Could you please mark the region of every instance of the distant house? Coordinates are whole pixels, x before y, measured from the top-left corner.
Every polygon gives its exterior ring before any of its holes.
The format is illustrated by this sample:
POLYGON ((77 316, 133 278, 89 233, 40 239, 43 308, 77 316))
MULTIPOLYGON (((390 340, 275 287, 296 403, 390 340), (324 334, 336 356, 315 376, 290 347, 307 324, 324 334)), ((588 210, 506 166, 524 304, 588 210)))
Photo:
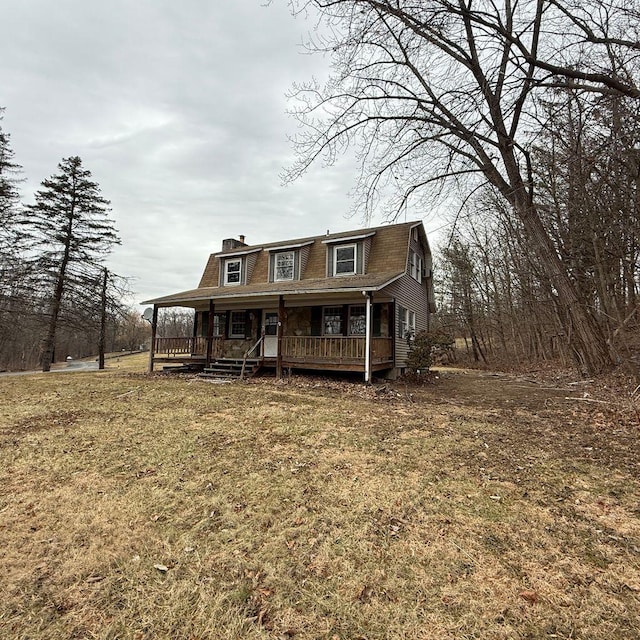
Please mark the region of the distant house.
POLYGON ((221 251, 210 256, 198 287, 145 302, 154 306, 150 371, 156 362, 180 362, 212 369, 237 368, 242 358, 249 358, 252 368, 273 367, 280 374, 284 368, 363 372, 365 380, 370 380, 374 371, 392 378, 405 368, 411 340, 416 332, 429 327, 429 316, 434 310, 431 253, 422 222, 411 222, 252 246, 245 243, 244 238, 223 240, 221 251), (180 338, 155 335, 158 307, 193 307, 195 314, 193 338, 180 338))

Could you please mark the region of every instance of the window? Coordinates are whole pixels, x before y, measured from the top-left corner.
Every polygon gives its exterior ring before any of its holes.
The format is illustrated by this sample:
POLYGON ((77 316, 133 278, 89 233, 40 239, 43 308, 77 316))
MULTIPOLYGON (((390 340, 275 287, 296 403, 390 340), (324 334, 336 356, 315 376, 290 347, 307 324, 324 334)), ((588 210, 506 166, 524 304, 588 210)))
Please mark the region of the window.
POLYGON ((349 322, 348 331, 349 335, 366 335, 366 309, 365 305, 351 305, 349 308, 349 322))
POLYGON ((266 312, 265 315, 264 328, 264 332, 266 336, 277 336, 278 324, 278 312, 266 312))
POLYGON ((274 281, 280 281, 293 280, 294 278, 295 251, 288 251, 275 254, 274 263, 274 281))
POLYGON ((230 327, 229 338, 245 338, 245 332, 246 316, 244 311, 232 311, 230 319, 230 327))
POLYGON ((413 251, 410 251, 410 273, 412 277, 416 280, 421 283, 422 279, 423 264, 422 257, 413 251))
POLYGON ((242 259, 229 259, 225 262, 224 281, 224 285, 237 285, 241 284, 241 277, 242 259))
POLYGON ((339 306, 335 307, 323 307, 323 335, 342 335, 342 315, 343 311, 342 307, 339 306))
POLYGON ((399 309, 399 337, 405 339, 411 340, 415 337, 416 329, 416 321, 415 312, 400 306, 399 309))
POLYGON ((333 275, 354 275, 356 272, 356 244, 352 244, 350 245, 341 245, 333 247, 333 275))
POLYGON ((220 336, 224 335, 224 330, 226 318, 226 314, 220 314, 216 313, 213 317, 213 331, 212 336, 220 336))

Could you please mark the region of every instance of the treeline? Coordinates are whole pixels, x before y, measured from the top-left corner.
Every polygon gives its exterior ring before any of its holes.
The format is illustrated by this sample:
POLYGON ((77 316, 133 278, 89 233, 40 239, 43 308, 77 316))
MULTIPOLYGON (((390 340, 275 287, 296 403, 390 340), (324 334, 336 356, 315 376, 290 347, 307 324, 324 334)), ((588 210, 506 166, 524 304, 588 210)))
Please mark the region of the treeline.
MULTIPOLYGON (((544 226, 569 274, 583 304, 590 309, 602 329, 617 361, 633 363, 640 344, 640 318, 637 313, 640 248, 640 106, 637 101, 609 95, 581 96, 565 89, 542 106, 545 125, 532 150, 533 192, 544 226)), ((547 271, 534 256, 521 223, 515 219, 507 202, 494 190, 486 188, 465 204, 441 248, 436 274, 439 279, 439 322, 445 330, 464 338, 470 359, 479 363, 520 365, 542 361, 557 361, 569 367, 579 363, 571 349, 571 326, 562 315, 563 306, 553 282, 546 276, 547 271)))
POLYGON ((23 204, 19 186, 23 179, 22 167, 16 162, 9 135, 0 127, 0 370, 27 369, 39 366, 47 372, 54 361, 93 355, 107 351, 140 348, 148 336, 148 326, 135 311, 127 309, 123 301, 127 293, 126 280, 106 269, 105 259, 120 240, 113 222, 109 217, 109 201, 102 196, 99 186, 77 156, 63 159, 52 176, 42 182, 32 204, 23 204))

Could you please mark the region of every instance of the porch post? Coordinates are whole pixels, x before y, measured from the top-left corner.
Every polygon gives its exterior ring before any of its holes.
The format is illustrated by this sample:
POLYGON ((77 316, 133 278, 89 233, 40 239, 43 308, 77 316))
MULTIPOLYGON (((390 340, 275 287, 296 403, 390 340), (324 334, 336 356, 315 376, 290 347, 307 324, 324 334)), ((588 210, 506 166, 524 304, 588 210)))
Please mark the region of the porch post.
POLYGON ((212 357, 213 338, 214 320, 213 316, 215 307, 213 300, 214 299, 210 299, 209 304, 209 311, 207 327, 207 335, 206 350, 205 367, 209 367, 211 363, 212 357))
POLYGON ((371 292, 366 292, 366 314, 365 321, 366 319, 365 328, 366 335, 365 342, 365 374, 364 372, 365 383, 370 384, 371 382, 371 324, 371 292))
POLYGON ((284 310, 284 299, 283 294, 279 296, 278 312, 277 335, 277 347, 276 370, 276 377, 279 381, 282 377, 282 346, 283 328, 285 311, 284 310))
POLYGON ((151 338, 149 359, 148 368, 148 373, 153 373, 154 366, 155 343, 157 330, 158 310, 158 306, 154 304, 153 308, 153 312, 151 324, 151 338))

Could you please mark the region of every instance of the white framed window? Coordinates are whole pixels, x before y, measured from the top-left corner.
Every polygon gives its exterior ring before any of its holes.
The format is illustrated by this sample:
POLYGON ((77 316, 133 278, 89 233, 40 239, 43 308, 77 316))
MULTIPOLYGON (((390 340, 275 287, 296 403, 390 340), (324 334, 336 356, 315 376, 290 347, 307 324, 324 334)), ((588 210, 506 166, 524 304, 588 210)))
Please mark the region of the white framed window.
POLYGON ((224 276, 224 285, 239 285, 242 281, 242 259, 228 259, 225 261, 224 276))
POLYGON ((284 252, 276 253, 274 259, 274 281, 285 281, 294 279, 295 253, 294 251, 286 251, 284 252))
POLYGON ((246 315, 244 311, 232 311, 230 315, 230 325, 229 338, 245 338, 246 315))
POLYGON ((410 250, 410 275, 416 280, 420 283, 422 282, 423 262, 422 257, 415 252, 410 250))
POLYGON ((357 244, 350 244, 348 245, 338 245, 333 247, 333 275, 354 275, 356 272, 356 258, 357 244))
POLYGON ((349 312, 348 335, 366 335, 366 309, 365 305, 351 305, 349 308, 349 312))
POLYGON ((416 317, 415 312, 400 306, 399 309, 399 338, 411 340, 415 337, 416 331, 416 317))
POLYGON ((340 305, 335 307, 323 307, 323 335, 343 335, 343 330, 342 326, 343 318, 343 309, 340 305))

